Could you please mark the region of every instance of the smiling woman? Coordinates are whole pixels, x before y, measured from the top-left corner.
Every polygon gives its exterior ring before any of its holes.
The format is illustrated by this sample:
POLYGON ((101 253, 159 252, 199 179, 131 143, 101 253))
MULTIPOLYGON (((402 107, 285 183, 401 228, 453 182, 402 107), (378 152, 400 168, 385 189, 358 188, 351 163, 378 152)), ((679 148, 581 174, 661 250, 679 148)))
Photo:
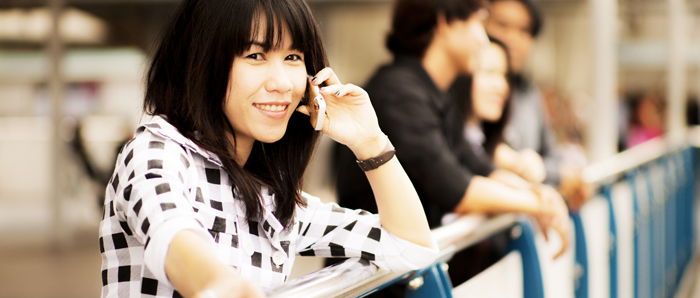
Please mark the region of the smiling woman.
POLYGON ((184 0, 163 38, 149 71, 144 108, 155 119, 138 129, 135 137, 122 148, 106 194, 104 217, 100 226, 103 296, 139 296, 256 297, 262 295, 260 288, 270 290, 286 282, 296 255, 332 257, 358 257, 388 269, 415 269, 429 265, 437 254, 420 201, 408 177, 393 154, 393 147, 381 130, 367 93, 357 86, 342 83, 327 63, 317 27, 304 0, 222 0, 216 1, 184 0), (327 105, 326 112, 318 115, 323 127, 320 132, 349 147, 363 166, 375 193, 380 216, 325 203, 301 191, 301 181, 319 133, 309 123, 308 86, 319 87, 327 105))
POLYGON ((260 204, 256 196, 264 180, 288 201, 278 205, 276 211, 281 220, 286 223, 292 215, 291 202, 300 202, 298 191, 305 166, 309 160, 318 134, 308 129, 304 115, 292 113, 305 89, 305 73, 317 73, 328 63, 317 28, 302 1, 283 1, 273 5, 273 1, 224 1, 213 3, 206 1, 185 1, 166 34, 155 56, 149 74, 145 105, 146 111, 154 115, 162 115, 186 137, 205 149, 217 155, 231 175, 232 181, 245 202, 247 215, 252 216, 260 212, 260 204), (275 122, 253 104, 263 105, 281 101, 292 103, 292 98, 296 98, 293 108, 287 110, 282 120, 275 122), (265 145, 266 157, 257 156, 262 150, 251 151, 254 136, 267 143, 278 142, 265 145), (268 169, 281 165, 288 167, 273 175, 268 169), (243 170, 244 162, 250 157, 251 161, 246 166, 250 171, 243 170), (301 62, 305 53, 309 57, 301 62), (297 60, 285 58, 292 55, 297 60), (229 154, 234 148, 236 155, 229 154))

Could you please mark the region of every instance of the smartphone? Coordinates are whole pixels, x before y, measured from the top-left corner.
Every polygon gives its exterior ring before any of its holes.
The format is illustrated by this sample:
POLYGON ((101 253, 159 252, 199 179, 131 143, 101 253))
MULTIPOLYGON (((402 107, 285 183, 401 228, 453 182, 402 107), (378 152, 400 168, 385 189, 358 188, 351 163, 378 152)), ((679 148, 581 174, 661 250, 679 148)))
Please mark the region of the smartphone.
POLYGON ((319 87, 311 83, 309 77, 309 100, 308 104, 310 115, 310 119, 312 127, 317 131, 322 130, 325 121, 326 109, 326 101, 322 96, 320 92, 319 87))

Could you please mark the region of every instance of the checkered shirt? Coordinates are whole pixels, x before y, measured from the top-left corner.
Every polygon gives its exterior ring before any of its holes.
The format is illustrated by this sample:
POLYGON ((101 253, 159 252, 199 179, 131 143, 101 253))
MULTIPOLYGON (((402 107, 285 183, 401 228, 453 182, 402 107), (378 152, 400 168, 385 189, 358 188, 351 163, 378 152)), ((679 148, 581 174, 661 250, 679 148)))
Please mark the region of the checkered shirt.
POLYGON ((169 244, 176 233, 185 229, 194 230, 214 245, 218 259, 238 270, 241 275, 268 290, 282 285, 288 278, 296 255, 330 257, 358 257, 390 270, 402 270, 415 269, 429 265, 437 255, 437 251, 417 245, 394 236, 381 227, 378 216, 365 211, 342 208, 335 204, 321 202, 318 198, 302 193, 307 203, 307 207, 297 207, 292 225, 286 230, 272 212, 276 196, 263 187, 261 191, 265 213, 256 221, 247 219, 243 202, 235 197, 229 178, 217 156, 201 148, 178 132, 176 128, 160 117, 155 117, 152 121, 138 128, 136 136, 122 148, 116 162, 116 168, 106 191, 104 213, 99 232, 99 245, 102 259, 101 272, 103 297, 181 297, 166 277, 164 269, 165 258, 169 244))

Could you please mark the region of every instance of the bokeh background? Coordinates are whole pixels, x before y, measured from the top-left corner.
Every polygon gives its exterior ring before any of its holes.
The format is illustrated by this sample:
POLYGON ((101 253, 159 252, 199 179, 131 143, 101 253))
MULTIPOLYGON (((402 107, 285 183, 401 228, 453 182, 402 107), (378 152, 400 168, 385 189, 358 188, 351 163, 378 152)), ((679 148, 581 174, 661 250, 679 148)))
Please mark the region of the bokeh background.
MULTIPOLYGON (((180 0, 0 0, 0 297, 96 297, 100 288, 97 232, 104 186, 109 176, 119 144, 129 137, 142 118, 143 77, 159 35, 180 0)), ((687 123, 697 124, 700 81, 700 32, 700 0, 540 0, 545 25, 528 63, 528 73, 544 91, 548 110, 559 140, 585 163, 602 159, 628 147, 625 137, 631 122, 641 118, 670 135, 682 135, 687 123)), ((391 0, 308 0, 320 25, 332 66, 344 81, 362 85, 374 69, 391 59, 384 46, 392 4, 391 0)), ((322 139, 308 174, 306 190, 330 201, 335 197, 328 168, 330 140, 322 139)), ((315 260, 301 260, 296 275, 316 269, 322 264, 315 260)))

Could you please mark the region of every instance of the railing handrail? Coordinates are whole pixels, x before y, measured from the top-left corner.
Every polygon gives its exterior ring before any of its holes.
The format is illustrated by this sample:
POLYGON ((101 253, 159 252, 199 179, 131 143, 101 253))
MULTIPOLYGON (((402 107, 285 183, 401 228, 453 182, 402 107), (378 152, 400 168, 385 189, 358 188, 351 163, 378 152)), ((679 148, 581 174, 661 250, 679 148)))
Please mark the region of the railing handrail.
MULTIPOLYGON (((285 297, 302 295, 308 297, 355 297, 380 286, 390 281, 406 275, 410 276, 413 271, 397 272, 389 272, 354 260, 350 260, 344 263, 324 268, 293 280, 284 286, 270 293, 270 297, 285 297)), ((629 171, 655 160, 672 151, 688 145, 700 147, 700 127, 689 129, 687 141, 679 142, 673 142, 665 137, 660 137, 644 143, 600 161, 591 164, 584 168, 583 175, 585 181, 594 185, 599 185, 610 181, 629 171)), ((515 214, 503 214, 488 219, 482 216, 464 216, 453 222, 432 230, 433 236, 440 249, 439 261, 447 261, 457 252, 508 228, 516 224, 522 217, 515 214)))
POLYGON ((594 185, 601 184, 616 178, 625 173, 659 158, 671 151, 676 150, 688 145, 700 147, 700 126, 689 127, 685 139, 675 140, 665 136, 658 137, 643 143, 604 159, 590 164, 585 167, 583 171, 583 179, 587 182, 594 185))
MULTIPOLYGON (((273 291, 269 297, 291 297, 301 295, 308 297, 355 297, 377 287, 387 282, 401 277, 405 275, 409 275, 414 271, 392 272, 374 267, 351 259, 343 263, 325 268, 290 281, 284 286, 273 291)), ((432 230, 433 236, 440 249, 438 260, 443 261, 449 260, 453 254, 465 248, 481 241, 516 224, 521 217, 515 214, 503 214, 489 218, 482 216, 463 216, 453 222, 432 230)))

